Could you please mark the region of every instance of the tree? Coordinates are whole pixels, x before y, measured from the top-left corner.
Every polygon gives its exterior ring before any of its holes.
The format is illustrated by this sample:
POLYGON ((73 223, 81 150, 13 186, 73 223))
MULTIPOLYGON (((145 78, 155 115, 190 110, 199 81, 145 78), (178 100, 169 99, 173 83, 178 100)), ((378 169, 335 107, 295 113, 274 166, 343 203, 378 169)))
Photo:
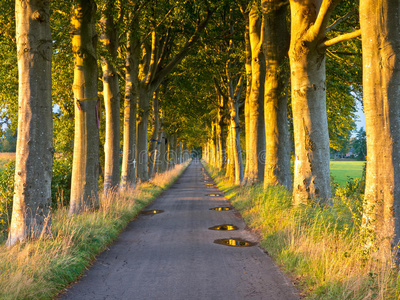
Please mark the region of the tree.
POLYGON ((51 203, 52 157, 53 152, 52 141, 52 112, 51 89, 51 71, 52 43, 49 18, 49 1, 32 0, 28 2, 20 1, 15 1, 16 25, 16 35, 18 62, 19 95, 18 100, 19 107, 18 114, 18 130, 13 207, 12 217, 7 245, 11 246, 20 241, 45 235, 50 231, 51 219, 50 209, 51 203))
POLYGON ((352 142, 352 146, 354 149, 358 159, 361 160, 365 160, 365 159, 367 155, 367 148, 366 133, 363 127, 361 127, 357 132, 356 137, 354 138, 352 142))
POLYGON ((359 30, 326 40, 326 34, 329 17, 340 0, 319 0, 301 1, 291 0, 291 40, 289 52, 291 76, 293 122, 295 146, 295 166, 293 198, 295 204, 306 203, 310 200, 324 203, 328 202, 331 197, 329 159, 329 144, 328 125, 326 113, 326 89, 325 54, 326 48, 340 42, 361 35, 359 30))
POLYGON ((102 79, 103 83, 103 94, 105 106, 106 120, 106 136, 104 148, 105 152, 104 183, 104 192, 105 194, 118 186, 120 176, 119 172, 120 168, 119 162, 120 148, 120 100, 119 79, 116 66, 118 53, 119 41, 119 34, 118 25, 122 20, 122 13, 120 10, 120 20, 116 22, 114 19, 115 10, 115 5, 114 1, 106 0, 102 9, 102 16, 100 21, 101 33, 100 40, 103 46, 103 53, 101 61, 103 75, 102 79))
POLYGON ((263 0, 261 4, 263 15, 263 51, 266 63, 266 71, 264 93, 264 110, 266 141, 265 170, 264 175, 264 187, 277 184, 285 186, 288 190, 292 190, 290 166, 290 154, 291 150, 289 136, 289 131, 287 113, 287 86, 289 77, 288 58, 287 52, 289 48, 289 43, 290 39, 286 22, 287 13, 286 4, 280 0, 263 0))
POLYGON ((135 78, 139 72, 139 67, 140 45, 138 17, 140 12, 140 7, 138 2, 134 7, 126 7, 131 10, 127 17, 127 34, 125 60, 125 85, 123 135, 123 153, 121 171, 121 189, 125 189, 130 187, 134 187, 136 178, 136 155, 137 151, 136 142, 137 106, 138 100, 138 82, 135 78))
POLYGON ((265 64, 265 58, 262 49, 262 44, 264 32, 261 30, 262 26, 262 22, 257 5, 253 5, 250 10, 249 15, 249 38, 251 50, 251 86, 249 92, 248 99, 245 105, 248 105, 248 124, 246 123, 248 137, 246 147, 246 171, 244 177, 244 183, 249 184, 262 180, 264 175, 264 161, 261 156, 265 151, 265 137, 264 114, 264 88, 266 67, 265 64))
POLYGON ((400 75, 399 63, 400 55, 399 49, 400 37, 398 18, 400 11, 400 2, 396 0, 361 0, 360 5, 360 22, 362 34, 363 68, 363 95, 366 126, 367 150, 368 154, 367 159, 365 196, 362 223, 366 252, 375 252, 379 258, 385 261, 390 260, 393 249, 398 256, 398 248, 400 240, 400 191, 398 187, 400 183, 400 75))
POLYGON ((74 58, 74 78, 73 87, 75 110, 75 128, 73 162, 70 205, 69 214, 76 214, 97 205, 98 195, 99 151, 99 110, 98 87, 97 82, 98 74, 96 48, 97 40, 97 35, 95 30, 96 10, 97 8, 94 0, 74 0, 73 4, 71 21, 72 41, 72 46, 74 58))

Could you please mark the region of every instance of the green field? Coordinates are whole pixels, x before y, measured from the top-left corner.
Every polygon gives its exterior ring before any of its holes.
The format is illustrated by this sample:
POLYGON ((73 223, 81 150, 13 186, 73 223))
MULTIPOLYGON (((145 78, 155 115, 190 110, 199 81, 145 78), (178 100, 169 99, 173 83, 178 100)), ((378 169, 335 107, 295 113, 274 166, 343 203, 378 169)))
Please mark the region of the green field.
POLYGON ((0 171, 4 168, 7 163, 15 159, 15 153, 1 153, 0 151, 0 171))
POLYGON ((349 178, 361 178, 363 169, 365 162, 366 161, 331 161, 330 164, 331 175, 338 184, 342 186, 345 185, 349 178))

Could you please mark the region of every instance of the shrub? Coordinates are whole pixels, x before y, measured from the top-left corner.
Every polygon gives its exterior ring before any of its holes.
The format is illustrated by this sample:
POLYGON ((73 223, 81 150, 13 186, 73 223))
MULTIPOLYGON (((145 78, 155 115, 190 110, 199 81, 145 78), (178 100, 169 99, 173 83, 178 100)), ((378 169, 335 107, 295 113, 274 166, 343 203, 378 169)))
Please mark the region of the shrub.
POLYGON ((58 204, 65 205, 69 204, 71 183, 72 171, 72 155, 66 156, 55 156, 53 160, 53 172, 51 188, 52 200, 52 206, 57 208, 58 204))
POLYGON ((15 165, 15 161, 11 161, 7 163, 0 173, 0 235, 2 235, 7 228, 11 220, 12 203, 14 191, 14 181, 15 165))

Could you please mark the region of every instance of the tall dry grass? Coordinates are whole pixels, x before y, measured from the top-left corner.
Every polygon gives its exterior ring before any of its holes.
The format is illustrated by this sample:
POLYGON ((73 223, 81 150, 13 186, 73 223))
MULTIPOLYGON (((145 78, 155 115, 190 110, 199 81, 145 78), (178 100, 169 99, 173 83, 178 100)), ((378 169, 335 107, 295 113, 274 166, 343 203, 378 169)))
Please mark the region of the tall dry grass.
POLYGON ((243 187, 233 186, 222 177, 216 175, 219 171, 207 166, 210 172, 217 181, 220 188, 224 190, 234 207, 240 211, 248 226, 260 234, 261 239, 260 246, 265 249, 282 269, 290 276, 304 298, 309 299, 364 299, 400 299, 400 277, 399 270, 392 261, 386 264, 365 256, 362 246, 362 238, 359 233, 358 227, 360 215, 354 212, 354 203, 360 200, 346 198, 345 193, 338 190, 338 195, 333 200, 333 205, 325 207, 314 205, 299 207, 292 206, 291 194, 282 187, 271 187, 265 190, 261 186, 243 187))
POLYGON ((33 240, 8 248, 4 245, 0 247, 0 299, 52 299, 70 283, 76 280, 90 265, 98 254, 107 248, 107 247, 137 214, 143 208, 151 202, 179 176, 188 164, 178 165, 173 170, 157 175, 148 183, 143 183, 133 189, 118 193, 110 193, 105 197, 100 197, 99 209, 74 216, 69 216, 66 207, 61 207, 53 213, 52 230, 52 235, 38 240, 33 240))

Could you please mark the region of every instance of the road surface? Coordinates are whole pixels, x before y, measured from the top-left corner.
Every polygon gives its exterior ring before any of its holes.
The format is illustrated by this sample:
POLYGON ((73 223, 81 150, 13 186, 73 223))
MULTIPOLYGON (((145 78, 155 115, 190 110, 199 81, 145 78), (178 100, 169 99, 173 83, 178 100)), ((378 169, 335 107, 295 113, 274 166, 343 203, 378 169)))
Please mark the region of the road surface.
POLYGON ((208 210, 214 207, 230 206, 220 191, 211 184, 212 180, 206 173, 199 161, 193 161, 182 175, 171 188, 154 201, 146 210, 165 210, 161 213, 152 215, 141 215, 135 220, 131 222, 115 243, 99 256, 97 260, 80 281, 71 287, 60 299, 186 299, 280 299, 284 300, 299 299, 297 292, 290 281, 281 272, 273 262, 257 245, 250 247, 232 247, 214 243, 216 239, 238 238, 257 243, 257 237, 249 232, 235 210, 223 211, 208 210), (226 224, 238 226, 238 230, 232 231, 209 230, 211 226, 226 224), (206 196, 210 194, 214 194, 222 196, 206 196))

